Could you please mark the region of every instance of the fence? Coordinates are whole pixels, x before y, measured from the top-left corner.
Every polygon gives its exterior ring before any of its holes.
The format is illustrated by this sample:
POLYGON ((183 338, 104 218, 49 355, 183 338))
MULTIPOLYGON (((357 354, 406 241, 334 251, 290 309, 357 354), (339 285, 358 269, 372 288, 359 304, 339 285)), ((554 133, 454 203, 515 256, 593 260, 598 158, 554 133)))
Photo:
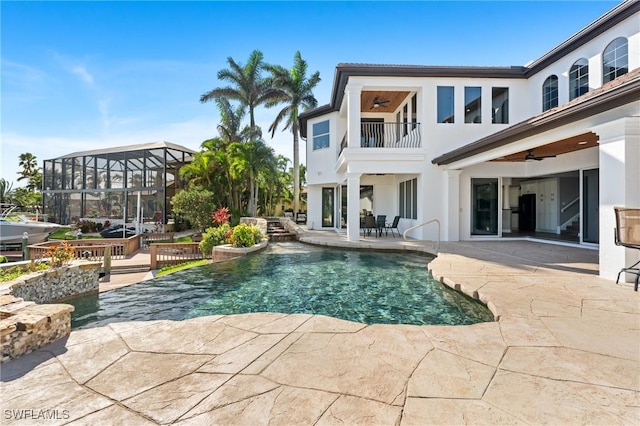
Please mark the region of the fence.
POLYGON ((200 250, 198 243, 155 243, 150 246, 150 269, 153 270, 166 266, 178 264, 193 260, 205 259, 205 257, 200 250))
MULTIPOLYGON (((69 240, 65 241, 74 249, 74 257, 97 261, 104 261, 105 248, 110 247, 110 255, 111 259, 124 259, 126 255, 127 244, 122 241, 116 241, 100 239, 94 240, 69 240)), ((47 250, 51 247, 59 246, 61 241, 50 241, 29 246, 29 259, 34 260, 45 259, 47 250)))

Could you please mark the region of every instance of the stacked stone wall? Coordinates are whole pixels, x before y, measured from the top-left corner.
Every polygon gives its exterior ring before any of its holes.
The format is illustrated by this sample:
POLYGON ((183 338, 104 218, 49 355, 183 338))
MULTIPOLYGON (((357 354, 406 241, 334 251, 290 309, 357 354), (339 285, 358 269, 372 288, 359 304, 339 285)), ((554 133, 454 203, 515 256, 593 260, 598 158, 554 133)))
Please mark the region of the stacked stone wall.
POLYGON ((13 296, 38 303, 49 303, 61 301, 84 295, 97 293, 99 289, 98 271, 100 266, 100 262, 83 262, 79 264, 30 274, 20 277, 10 283, 10 292, 13 296))

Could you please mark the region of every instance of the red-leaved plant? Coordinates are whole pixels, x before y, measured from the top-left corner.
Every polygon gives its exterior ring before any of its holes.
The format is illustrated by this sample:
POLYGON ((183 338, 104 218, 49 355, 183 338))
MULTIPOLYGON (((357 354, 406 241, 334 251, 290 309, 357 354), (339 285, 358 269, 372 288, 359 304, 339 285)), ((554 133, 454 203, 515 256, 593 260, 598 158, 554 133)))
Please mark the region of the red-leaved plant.
POLYGON ((213 221, 219 225, 221 225, 225 223, 229 223, 230 216, 228 207, 222 207, 218 209, 212 214, 212 217, 213 221))

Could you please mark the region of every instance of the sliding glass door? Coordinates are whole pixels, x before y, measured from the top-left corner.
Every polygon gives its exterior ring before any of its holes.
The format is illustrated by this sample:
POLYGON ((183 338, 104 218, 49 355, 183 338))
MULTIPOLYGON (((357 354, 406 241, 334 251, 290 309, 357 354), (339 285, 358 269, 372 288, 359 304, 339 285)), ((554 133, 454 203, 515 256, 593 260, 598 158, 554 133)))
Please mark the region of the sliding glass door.
POLYGON ((498 214, 499 210, 498 197, 498 178, 479 178, 477 179, 471 179, 472 189, 471 235, 498 235, 498 214))
POLYGON ((327 188, 322 188, 322 227, 334 227, 334 188, 330 187, 325 187, 327 188))

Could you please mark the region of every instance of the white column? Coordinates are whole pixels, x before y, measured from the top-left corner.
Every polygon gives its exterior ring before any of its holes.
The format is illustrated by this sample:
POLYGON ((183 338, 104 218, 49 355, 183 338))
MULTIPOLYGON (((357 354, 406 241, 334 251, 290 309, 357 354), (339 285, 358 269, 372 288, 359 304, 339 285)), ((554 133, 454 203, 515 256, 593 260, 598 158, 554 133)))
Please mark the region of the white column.
POLYGON ((444 217, 445 222, 443 225, 443 241, 459 241, 460 215, 460 176, 463 170, 445 170, 445 177, 446 211, 444 217))
POLYGON ((346 177, 347 179, 347 239, 350 241, 359 241, 360 231, 360 174, 348 173, 346 177))
POLYGON ((361 98, 362 86, 360 85, 348 84, 345 90, 347 101, 347 113, 348 147, 360 147, 361 131, 361 98))
MULTIPOLYGON (((615 245, 613 232, 616 224, 613 206, 640 207, 640 138, 640 121, 635 117, 620 119, 591 129, 599 136, 599 192, 600 196, 599 205, 599 272, 601 277, 615 280, 618 273, 623 267, 628 266, 638 260, 639 255, 637 250, 626 249, 615 245)), ((628 279, 636 278, 629 275, 628 279)))

